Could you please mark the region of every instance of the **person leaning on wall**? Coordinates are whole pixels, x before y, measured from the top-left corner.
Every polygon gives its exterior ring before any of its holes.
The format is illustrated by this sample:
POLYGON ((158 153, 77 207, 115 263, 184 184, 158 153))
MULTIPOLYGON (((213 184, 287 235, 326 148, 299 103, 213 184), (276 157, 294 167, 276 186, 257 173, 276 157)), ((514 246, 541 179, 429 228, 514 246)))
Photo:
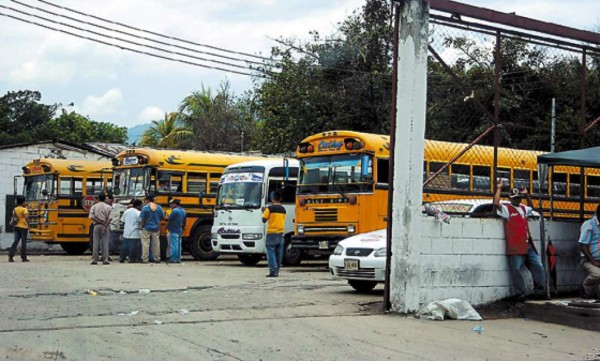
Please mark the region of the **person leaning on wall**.
POLYGON ((585 270, 587 275, 582 284, 580 290, 581 296, 585 298, 593 298, 600 299, 600 224, 598 217, 600 214, 600 204, 599 204, 593 217, 582 224, 578 243, 580 247, 582 258, 581 266, 585 270))

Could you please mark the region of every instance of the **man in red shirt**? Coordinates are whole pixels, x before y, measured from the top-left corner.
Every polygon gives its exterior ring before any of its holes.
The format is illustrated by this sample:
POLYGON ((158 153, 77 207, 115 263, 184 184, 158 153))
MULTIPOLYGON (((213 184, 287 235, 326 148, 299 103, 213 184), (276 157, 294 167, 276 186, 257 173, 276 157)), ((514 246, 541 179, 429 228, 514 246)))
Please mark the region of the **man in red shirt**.
POLYGON ((528 218, 531 215, 532 207, 531 197, 526 188, 520 191, 516 188, 512 189, 509 196, 510 200, 510 204, 500 204, 500 195, 504 181, 498 180, 497 189, 494 199, 494 205, 499 216, 503 218, 505 231, 506 243, 506 253, 509 258, 512 282, 519 301, 523 301, 527 299, 527 291, 521 269, 524 264, 530 270, 534 285, 534 297, 544 297, 545 275, 540 257, 529 231, 528 218), (521 201, 524 195, 527 199, 528 206, 521 205, 521 201))

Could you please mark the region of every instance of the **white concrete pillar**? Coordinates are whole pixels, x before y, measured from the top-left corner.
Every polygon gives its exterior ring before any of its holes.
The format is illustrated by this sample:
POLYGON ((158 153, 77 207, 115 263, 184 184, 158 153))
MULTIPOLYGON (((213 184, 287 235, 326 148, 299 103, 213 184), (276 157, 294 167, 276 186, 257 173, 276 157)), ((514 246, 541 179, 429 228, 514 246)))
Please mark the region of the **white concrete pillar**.
POLYGON ((420 219, 421 215, 424 145, 426 105, 429 1, 424 0, 401 0, 400 20, 397 95, 397 110, 394 152, 394 176, 392 226, 392 248, 390 290, 390 300, 393 312, 410 313, 418 310, 420 294, 420 252, 419 245, 421 240, 420 219))

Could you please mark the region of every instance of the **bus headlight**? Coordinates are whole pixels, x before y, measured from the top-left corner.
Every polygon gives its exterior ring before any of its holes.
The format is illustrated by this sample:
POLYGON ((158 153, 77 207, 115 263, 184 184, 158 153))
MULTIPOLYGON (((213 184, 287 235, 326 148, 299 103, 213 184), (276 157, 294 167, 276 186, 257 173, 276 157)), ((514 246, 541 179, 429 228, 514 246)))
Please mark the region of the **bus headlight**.
POLYGON ((335 249, 334 250, 333 254, 336 255, 342 255, 342 254, 344 250, 344 249, 341 245, 337 245, 335 249))
POLYGON ((387 248, 385 247, 383 248, 381 248, 375 251, 374 256, 377 257, 385 257, 387 253, 387 248))
POLYGON ((244 233, 242 236, 243 239, 246 240, 260 240, 262 237, 262 233, 244 233))
POLYGON ((297 228, 297 233, 300 234, 304 234, 304 225, 298 225, 297 228))
POLYGON ((355 233, 355 225, 348 225, 348 228, 347 226, 348 233, 355 233))

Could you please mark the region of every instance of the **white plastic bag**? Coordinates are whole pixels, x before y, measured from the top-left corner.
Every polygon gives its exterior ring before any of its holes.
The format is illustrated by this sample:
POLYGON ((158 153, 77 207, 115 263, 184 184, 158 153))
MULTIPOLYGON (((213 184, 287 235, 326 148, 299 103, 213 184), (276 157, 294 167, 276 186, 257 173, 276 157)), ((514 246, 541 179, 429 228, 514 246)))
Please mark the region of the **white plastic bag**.
POLYGON ((449 299, 441 301, 435 301, 428 304, 421 312, 421 314, 430 314, 429 318, 435 320, 444 320, 444 316, 459 320, 474 320, 478 321, 483 319, 481 317, 469 303, 463 300, 457 299, 449 299))

